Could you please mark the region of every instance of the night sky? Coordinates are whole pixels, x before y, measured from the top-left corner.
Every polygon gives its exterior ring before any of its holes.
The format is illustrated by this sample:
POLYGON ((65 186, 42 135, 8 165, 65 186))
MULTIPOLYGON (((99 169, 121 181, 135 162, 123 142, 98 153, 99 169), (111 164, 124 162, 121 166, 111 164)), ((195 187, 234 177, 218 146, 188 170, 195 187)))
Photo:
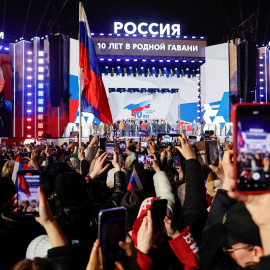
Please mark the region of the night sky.
MULTIPOLYGON (((250 15, 255 14, 258 22, 258 26, 257 35, 254 36, 259 45, 266 44, 270 41, 270 0, 184 0, 165 1, 139 0, 134 1, 126 0, 83 0, 91 31, 95 33, 113 33, 113 21, 119 21, 125 23, 131 21, 137 24, 141 22, 151 23, 176 24, 181 24, 181 35, 187 35, 206 36, 208 41, 208 45, 218 44, 226 41, 231 28, 235 28, 248 18, 250 15)), ((75 38, 78 36, 78 1, 74 0, 0 0, 0 31, 5 31, 5 42, 13 42, 23 36, 25 40, 29 40, 36 35, 41 37, 51 33, 61 32, 75 38)))

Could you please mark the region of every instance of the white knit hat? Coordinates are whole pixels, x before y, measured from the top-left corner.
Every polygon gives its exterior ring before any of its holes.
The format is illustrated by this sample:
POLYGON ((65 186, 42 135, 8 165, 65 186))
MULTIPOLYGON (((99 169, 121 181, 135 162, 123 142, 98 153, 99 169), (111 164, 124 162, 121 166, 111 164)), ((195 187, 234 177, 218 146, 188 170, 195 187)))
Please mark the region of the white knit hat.
POLYGON ((26 254, 26 258, 29 259, 33 260, 36 257, 46 258, 47 256, 47 251, 52 248, 48 235, 41 235, 32 240, 27 249, 26 254))

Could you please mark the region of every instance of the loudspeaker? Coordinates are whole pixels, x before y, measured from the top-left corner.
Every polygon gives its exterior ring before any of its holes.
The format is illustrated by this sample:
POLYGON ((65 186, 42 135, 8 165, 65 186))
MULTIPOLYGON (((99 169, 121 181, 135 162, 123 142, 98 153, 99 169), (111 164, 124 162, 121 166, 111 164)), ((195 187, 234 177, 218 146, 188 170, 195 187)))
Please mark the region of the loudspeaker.
POLYGON ((59 107, 61 104, 61 99, 65 96, 69 96, 69 82, 68 78, 69 70, 69 38, 62 34, 58 34, 49 36, 49 51, 50 73, 50 93, 51 103, 52 107, 59 107))
POLYGON ((244 41, 237 46, 237 93, 238 97, 243 99, 245 103, 246 102, 251 102, 255 101, 256 85, 256 68, 257 50, 256 43, 249 41, 244 41))

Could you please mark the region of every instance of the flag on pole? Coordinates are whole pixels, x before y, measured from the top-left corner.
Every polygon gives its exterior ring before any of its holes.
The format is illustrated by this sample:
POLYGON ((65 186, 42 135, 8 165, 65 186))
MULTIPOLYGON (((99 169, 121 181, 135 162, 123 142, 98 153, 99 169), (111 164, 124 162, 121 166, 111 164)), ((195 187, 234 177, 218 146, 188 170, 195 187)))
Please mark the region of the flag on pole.
POLYGON ((94 44, 91 37, 91 34, 87 19, 82 3, 80 1, 79 6, 79 54, 80 78, 82 86, 81 103, 81 111, 93 113, 101 122, 106 123, 112 125, 112 117, 106 93, 104 85, 101 76, 98 65, 98 61, 95 50, 94 44))
POLYGON ((137 173, 135 169, 135 167, 130 178, 130 180, 127 187, 127 190, 132 190, 137 189, 141 190, 142 188, 141 182, 137 173))

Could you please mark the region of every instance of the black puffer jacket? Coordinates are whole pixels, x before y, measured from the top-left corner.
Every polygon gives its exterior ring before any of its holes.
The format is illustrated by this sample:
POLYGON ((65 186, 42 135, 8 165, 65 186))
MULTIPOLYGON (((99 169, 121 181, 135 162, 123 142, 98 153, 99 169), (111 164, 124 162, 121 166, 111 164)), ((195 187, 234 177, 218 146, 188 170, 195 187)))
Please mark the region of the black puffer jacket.
MULTIPOLYGON (((48 256, 53 264, 54 269, 59 270, 66 269, 64 270, 74 269, 78 270, 82 269, 86 269, 87 260, 84 259, 89 257, 93 243, 97 237, 98 214, 100 210, 110 208, 118 207, 122 198, 126 191, 126 186, 124 174, 122 171, 114 173, 114 189, 113 193, 106 203, 104 204, 89 203, 89 200, 79 207, 69 207, 63 208, 56 199, 57 209, 62 211, 62 215, 58 215, 57 219, 61 228, 71 244, 72 240, 78 240, 81 245, 70 245, 53 249, 48 252, 48 256)), ((89 179, 91 186, 92 179, 89 179)), ((91 192, 95 192, 94 188, 91 192)))

